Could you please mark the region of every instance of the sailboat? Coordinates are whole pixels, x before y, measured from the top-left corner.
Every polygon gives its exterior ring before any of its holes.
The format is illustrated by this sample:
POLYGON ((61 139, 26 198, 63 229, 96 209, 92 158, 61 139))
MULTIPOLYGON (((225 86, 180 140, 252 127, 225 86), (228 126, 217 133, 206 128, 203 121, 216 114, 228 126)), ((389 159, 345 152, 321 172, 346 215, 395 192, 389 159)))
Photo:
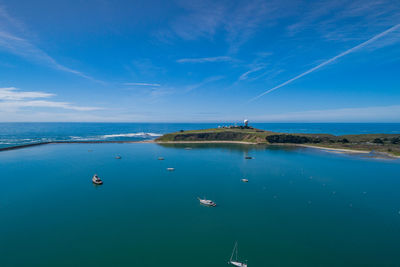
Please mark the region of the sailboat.
POLYGON ((233 265, 234 266, 242 267, 246 267, 248 266, 247 264, 247 260, 245 263, 241 262, 238 261, 238 249, 237 242, 235 242, 235 245, 233 250, 232 253, 231 257, 228 263, 229 264, 233 265), (235 256, 235 260, 234 258, 235 256))

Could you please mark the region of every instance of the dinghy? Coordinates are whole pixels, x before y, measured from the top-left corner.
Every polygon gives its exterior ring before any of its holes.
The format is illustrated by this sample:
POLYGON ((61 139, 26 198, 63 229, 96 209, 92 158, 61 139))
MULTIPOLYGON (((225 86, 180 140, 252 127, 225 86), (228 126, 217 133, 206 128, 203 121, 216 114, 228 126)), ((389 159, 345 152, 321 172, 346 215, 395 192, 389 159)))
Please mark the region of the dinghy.
POLYGON ((248 179, 244 178, 240 180, 243 182, 246 183, 248 182, 248 179))
POLYGON ((170 168, 172 167, 166 169, 169 171, 174 171, 176 169, 174 168, 170 168))
POLYGON ((98 174, 95 174, 92 179, 92 182, 97 185, 102 185, 103 183, 103 181, 96 175, 98 174))
POLYGON ((238 261, 238 249, 237 242, 235 242, 235 245, 233 250, 232 253, 231 257, 228 263, 229 264, 233 265, 234 266, 242 267, 246 267, 248 266, 247 264, 247 260, 246 262, 246 263, 245 263, 238 261), (232 258, 236 257, 235 258, 235 259, 232 258))

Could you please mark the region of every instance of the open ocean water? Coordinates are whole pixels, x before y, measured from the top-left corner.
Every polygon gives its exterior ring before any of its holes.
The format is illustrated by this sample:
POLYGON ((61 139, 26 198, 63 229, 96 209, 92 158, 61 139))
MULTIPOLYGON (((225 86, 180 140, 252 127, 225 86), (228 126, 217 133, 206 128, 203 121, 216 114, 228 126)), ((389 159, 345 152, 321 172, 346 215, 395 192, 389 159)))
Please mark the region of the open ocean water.
MULTIPOLYGON (((400 266, 400 161, 376 159, 350 155, 330 153, 308 148, 253 146, 234 144, 194 144, 189 151, 184 144, 125 143, 121 144, 54 144, 0 152, 0 266, 194 266, 227 266, 235 241, 239 243, 239 259, 247 260, 250 266, 400 266), (218 207, 210 208, 199 205, 197 197, 205 197, 216 202, 218 207), (94 186, 90 180, 95 172, 104 180, 103 186, 94 186), (167 167, 174 167, 176 171, 168 172, 167 167), (240 182, 241 178, 248 178, 248 183, 240 182), (121 155, 122 159, 115 159, 115 155, 121 155), (164 156, 163 162, 156 159, 164 156)), ((15 144, 45 138, 52 140, 66 140, 73 137, 78 138, 143 140, 167 132, 185 129, 212 127, 217 124, 61 124, 1 124, 1 139, 15 144)), ((253 124, 258 128, 286 132, 327 132, 335 134, 353 134, 371 132, 400 133, 399 124, 253 124)))
MULTIPOLYGON (((0 123, 0 148, 18 145, 42 142, 57 141, 136 141, 154 139, 163 134, 183 130, 214 128, 225 125, 231 125, 231 123, 125 123, 0 123)), ((278 132, 297 133, 328 133, 336 135, 351 134, 378 133, 393 133, 400 134, 400 123, 251 123, 252 126, 260 129, 278 132)))

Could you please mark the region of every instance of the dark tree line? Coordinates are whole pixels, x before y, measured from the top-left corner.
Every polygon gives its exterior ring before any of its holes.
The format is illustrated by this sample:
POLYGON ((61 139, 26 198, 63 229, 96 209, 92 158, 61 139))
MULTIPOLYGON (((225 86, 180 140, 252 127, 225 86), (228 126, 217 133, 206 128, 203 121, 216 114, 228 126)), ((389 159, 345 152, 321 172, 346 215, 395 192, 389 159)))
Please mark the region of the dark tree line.
POLYGON ((266 140, 270 143, 292 143, 296 144, 313 143, 333 143, 337 142, 344 143, 350 143, 348 142, 350 141, 345 138, 341 139, 334 139, 326 136, 320 137, 313 137, 296 135, 286 134, 283 134, 279 135, 271 135, 266 137, 266 140))
MULTIPOLYGON (((315 143, 344 143, 342 144, 350 143, 349 139, 331 136, 324 136, 320 137, 316 136, 307 136, 287 134, 278 134, 276 135, 271 135, 266 137, 266 140, 270 143, 292 143, 296 144, 315 143)), ((382 144, 389 143, 399 145, 400 143, 400 136, 396 137, 389 138, 375 138, 369 142, 376 144, 384 145, 382 144)), ((362 141, 365 142, 367 141, 362 141)))

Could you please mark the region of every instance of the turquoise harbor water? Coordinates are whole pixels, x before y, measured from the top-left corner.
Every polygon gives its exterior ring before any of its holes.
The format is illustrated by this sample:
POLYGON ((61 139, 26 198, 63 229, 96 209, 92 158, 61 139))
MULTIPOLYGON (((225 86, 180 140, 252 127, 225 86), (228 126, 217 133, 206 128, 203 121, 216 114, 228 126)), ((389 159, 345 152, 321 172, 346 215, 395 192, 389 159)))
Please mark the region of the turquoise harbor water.
POLYGON ((0 266, 222 266, 226 266, 236 240, 239 244, 239 257, 247 259, 250 266, 400 266, 398 254, 400 250, 400 164, 398 160, 382 160, 322 152, 313 149, 236 145, 196 145, 189 151, 182 145, 138 144, 55 144, 0 152, 0 266), (199 206, 197 196, 213 199, 219 205, 214 208, 199 206), (104 180, 104 185, 95 187, 90 181, 95 172, 104 180), (175 172, 167 172, 166 167, 175 167, 175 172), (250 181, 246 184, 239 180, 245 177, 250 181), (247 155, 255 158, 250 160, 243 159, 247 155), (156 159, 160 156, 165 157, 163 162, 156 159), (116 154, 123 157, 119 160, 115 159, 116 154))

